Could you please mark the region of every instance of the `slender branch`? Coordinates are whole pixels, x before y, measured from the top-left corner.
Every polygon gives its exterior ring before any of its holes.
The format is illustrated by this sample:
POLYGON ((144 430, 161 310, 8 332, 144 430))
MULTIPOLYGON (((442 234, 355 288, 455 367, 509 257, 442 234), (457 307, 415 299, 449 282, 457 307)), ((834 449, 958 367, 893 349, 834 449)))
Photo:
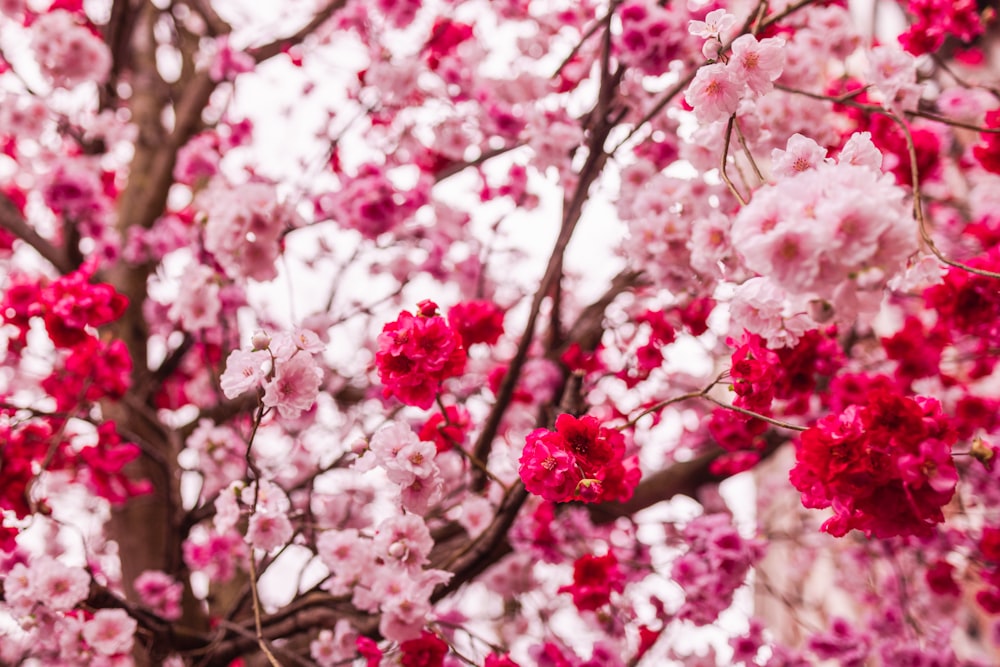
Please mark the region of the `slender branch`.
POLYGON ((15 204, 4 194, 0 192, 0 226, 31 247, 61 273, 66 274, 72 272, 75 268, 69 260, 63 249, 57 247, 36 232, 23 217, 15 204))
POLYGON ((347 4, 347 0, 333 0, 317 12, 309 22, 293 35, 275 40, 267 44, 248 49, 248 53, 258 64, 285 51, 290 47, 301 43, 312 34, 337 12, 347 4))
POLYGON ((746 139, 738 121, 734 117, 734 121, 733 126, 737 134, 738 140, 747 159, 752 169, 760 184, 766 183, 766 180, 762 174, 748 146, 746 139))
POLYGON ((705 393, 702 398, 719 406, 719 407, 739 413, 749 417, 756 418, 778 427, 795 431, 805 431, 809 429, 803 426, 794 424, 773 418, 754 411, 723 402, 705 393))
POLYGON ((734 185, 727 172, 727 165, 732 132, 735 122, 736 116, 734 113, 729 119, 726 130, 725 135, 724 145, 722 153, 720 169, 720 176, 731 192, 739 201, 744 206, 748 204, 748 200, 745 199, 734 185))

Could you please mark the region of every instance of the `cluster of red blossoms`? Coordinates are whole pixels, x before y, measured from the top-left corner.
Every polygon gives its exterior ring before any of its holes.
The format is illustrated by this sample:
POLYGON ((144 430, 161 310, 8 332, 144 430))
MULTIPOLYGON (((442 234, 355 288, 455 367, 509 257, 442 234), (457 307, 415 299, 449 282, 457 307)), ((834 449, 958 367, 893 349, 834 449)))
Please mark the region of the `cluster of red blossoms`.
POLYGON ((401 312, 395 321, 386 324, 377 340, 378 345, 375 360, 386 398, 393 396, 405 404, 426 409, 432 406, 442 382, 449 378, 461 375, 465 368, 468 347, 477 343, 495 344, 503 332, 503 312, 497 305, 487 301, 470 301, 457 304, 449 311, 447 320, 438 314, 438 305, 428 299, 418 303, 418 313, 401 312))
POLYGON ((790 474, 791 483, 801 492, 803 505, 809 508, 832 508, 833 514, 820 529, 840 538, 853 528, 878 538, 906 535, 926 536, 934 525, 943 521, 941 508, 952 498, 958 477, 951 455, 951 449, 957 438, 956 432, 936 399, 921 397, 909 398, 885 387, 874 390, 863 404, 848 406, 842 413, 826 416, 803 433, 796 445, 796 464, 790 474))
POLYGON ((419 303, 417 315, 402 311, 394 322, 387 322, 377 340, 378 348, 375 360, 386 398, 392 395, 405 404, 426 409, 432 406, 442 382, 463 372, 466 364, 466 352, 459 334, 438 314, 438 306, 433 302, 426 300, 419 303))
MULTIPOLYGON (((33 320, 41 320, 52 343, 62 354, 51 374, 40 382, 42 387, 54 400, 59 415, 41 416, 25 421, 16 408, 8 406, 0 413, 0 509, 12 511, 17 518, 27 516, 32 510, 29 492, 32 482, 42 470, 70 472, 75 480, 86 485, 96 495, 117 503, 148 490, 148 486, 128 479, 122 471, 124 465, 139 455, 138 446, 121 440, 112 422, 104 422, 91 434, 78 433, 64 415, 80 410, 85 414, 91 405, 101 400, 122 398, 130 385, 131 361, 123 341, 98 338, 97 329, 122 316, 128 301, 109 284, 91 282, 93 268, 85 267, 50 282, 19 276, 13 277, 0 303, 0 318, 19 332, 10 342, 10 352, 16 356, 24 350, 33 320)), ((2 531, 6 538, 11 537, 11 531, 2 531)), ((0 548, 11 545, 8 539, 0 548)))
POLYGON ((586 554, 574 562, 573 584, 559 588, 559 593, 569 592, 578 611, 597 610, 609 602, 612 592, 622 592, 624 588, 624 574, 619 570, 617 558, 610 552, 602 556, 586 554))
POLYGON ((574 417, 568 414, 562 414, 556 419, 554 431, 543 428, 536 429, 528 435, 520 461, 519 474, 528 492, 554 502, 580 501, 585 502, 626 501, 631 497, 641 475, 636 457, 625 458, 625 440, 619 431, 603 427, 594 416, 574 417))
POLYGON ((915 55, 935 52, 941 47, 946 38, 950 36, 965 44, 971 43, 974 38, 983 32, 984 26, 975 0, 906 0, 906 10, 913 18, 908 30, 899 36, 900 43, 906 50, 915 55))

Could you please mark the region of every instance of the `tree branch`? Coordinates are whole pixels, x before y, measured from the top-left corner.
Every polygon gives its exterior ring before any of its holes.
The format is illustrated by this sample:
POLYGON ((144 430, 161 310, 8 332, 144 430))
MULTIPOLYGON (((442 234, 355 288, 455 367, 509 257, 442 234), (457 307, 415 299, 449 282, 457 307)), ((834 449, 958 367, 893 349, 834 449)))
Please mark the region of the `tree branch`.
POLYGON ((72 272, 75 268, 68 258, 64 250, 55 246, 48 240, 37 233, 24 218, 15 204, 4 194, 0 192, 0 226, 31 247, 61 273, 65 274, 72 272))

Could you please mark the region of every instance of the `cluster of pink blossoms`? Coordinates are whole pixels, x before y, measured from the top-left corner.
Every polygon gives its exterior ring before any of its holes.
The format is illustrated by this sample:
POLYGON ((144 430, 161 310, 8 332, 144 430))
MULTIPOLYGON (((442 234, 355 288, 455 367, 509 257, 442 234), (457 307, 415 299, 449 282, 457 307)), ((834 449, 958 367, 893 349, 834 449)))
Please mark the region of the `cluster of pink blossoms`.
POLYGON ((899 36, 899 42, 906 50, 915 55, 936 52, 949 36, 969 45, 984 30, 976 0, 906 0, 906 10, 914 19, 905 32, 899 36))
POLYGON ((298 217, 291 207, 279 201, 275 187, 269 183, 253 182, 236 185, 227 182, 219 176, 195 198, 195 206, 205 217, 205 246, 230 278, 248 278, 260 281, 271 280, 277 276, 276 261, 281 249, 280 244, 283 233, 299 224, 298 217))
MULTIPOLYGON (((710 63, 700 67, 685 93, 685 101, 690 105, 699 121, 706 123, 726 119, 737 111, 742 99, 755 99, 771 91, 775 80, 781 75, 785 58, 783 38, 771 37, 760 40, 748 33, 735 39, 731 45, 731 53, 719 62, 710 63)), ((717 16, 724 11, 720 9, 709 14, 707 22, 692 22, 691 29, 701 36, 711 37, 710 44, 721 46, 719 32, 725 24, 725 15, 717 16)))
POLYGON ((407 510, 422 515, 442 497, 443 482, 440 471, 435 459, 438 449, 434 443, 420 440, 408 425, 396 422, 383 427, 372 436, 367 452, 355 464, 354 469, 363 472, 379 467, 385 471, 389 481, 398 487, 401 505, 407 510))
POLYGON ((671 578, 684 589, 685 601, 677 613, 678 617, 700 625, 707 625, 714 622, 720 613, 730 607, 736 590, 743 585, 749 569, 763 557, 765 548, 761 540, 743 538, 734 525, 732 516, 720 513, 699 516, 685 526, 681 536, 689 549, 673 563, 671 578))
POLYGON ((429 192, 432 181, 426 176, 421 176, 414 188, 404 191, 395 185, 386 166, 369 163, 360 166, 353 177, 342 175, 343 186, 339 191, 321 194, 314 203, 318 214, 334 219, 342 226, 355 229, 367 238, 373 239, 400 226, 429 201, 429 192))
MULTIPOLYGON (((825 158, 825 150, 812 140, 796 135, 789 140, 786 151, 776 150, 772 160, 779 180, 756 191, 751 202, 740 210, 732 226, 732 241, 747 267, 778 286, 800 311, 808 311, 811 301, 829 303, 838 319, 851 322, 858 316, 876 313, 887 281, 904 269, 907 258, 917 249, 917 228, 903 190, 879 170, 881 156, 866 133, 853 135, 844 146, 835 164, 825 158)), ((770 338, 773 332, 753 331, 770 338)))
MULTIPOLYGON (((32 640, 31 655, 46 660, 45 664, 104 665, 131 664, 128 655, 133 645, 137 623, 124 609, 102 609, 93 613, 74 611, 89 596, 91 577, 82 567, 71 566, 49 556, 40 556, 13 563, 3 575, 3 594, 7 609, 32 640)), ((10 655, 4 651, 18 652, 18 640, 14 634, 6 634, 0 650, 0 656, 10 655)))
POLYGON ((67 11, 57 9, 39 16, 32 24, 32 48, 43 73, 57 87, 71 88, 85 82, 103 83, 107 79, 111 66, 111 53, 99 34, 84 23, 86 16, 79 17, 67 11))
POLYGON ((625 458, 625 440, 620 431, 604 427, 597 418, 588 415, 578 418, 568 414, 562 414, 556 419, 554 431, 542 428, 532 431, 527 437, 520 461, 519 474, 528 492, 554 502, 567 502, 575 500, 585 502, 626 501, 631 497, 641 475, 636 456, 625 458))
POLYGON ((801 492, 803 505, 809 508, 832 508, 833 515, 820 529, 840 538, 853 528, 880 539, 900 535, 928 535, 933 526, 944 521, 942 509, 954 493, 959 476, 951 457, 951 449, 957 438, 955 430, 937 400, 920 396, 912 398, 883 387, 871 390, 866 400, 848 406, 839 414, 830 414, 802 433, 796 445, 796 464, 789 475, 793 486, 801 492))
POLYGON ((395 321, 386 324, 378 338, 378 350, 375 356, 375 361, 386 397, 393 396, 405 404, 425 409, 431 407, 443 381, 459 375, 465 370, 466 352, 461 336, 444 318, 437 314, 438 306, 433 302, 426 300, 418 304, 419 309, 416 315, 406 311, 401 312, 395 321))
POLYGON ((316 538, 317 554, 331 573, 321 586, 333 595, 351 595, 354 607, 369 613, 381 613, 379 632, 389 640, 404 642, 419 637, 432 615, 431 595, 435 587, 450 580, 451 574, 441 570, 426 568, 434 541, 423 518, 414 514, 390 516, 378 525, 374 535, 366 534, 355 528, 325 530, 316 538))
POLYGON ((227 358, 225 371, 220 378, 221 389, 227 398, 233 399, 249 390, 263 390, 261 400, 264 406, 277 410, 283 418, 293 419, 312 407, 317 397, 322 380, 322 373, 314 354, 324 350, 325 346, 313 332, 301 329, 291 333, 281 333, 272 338, 260 331, 253 338, 254 347, 253 351, 235 350, 227 358))
POLYGON ((620 5, 617 12, 622 21, 622 33, 616 44, 622 55, 622 60, 648 74, 659 75, 668 71, 670 62, 680 57, 687 46, 683 25, 688 16, 681 3, 670 3, 664 6, 660 3, 647 0, 628 0, 620 5))

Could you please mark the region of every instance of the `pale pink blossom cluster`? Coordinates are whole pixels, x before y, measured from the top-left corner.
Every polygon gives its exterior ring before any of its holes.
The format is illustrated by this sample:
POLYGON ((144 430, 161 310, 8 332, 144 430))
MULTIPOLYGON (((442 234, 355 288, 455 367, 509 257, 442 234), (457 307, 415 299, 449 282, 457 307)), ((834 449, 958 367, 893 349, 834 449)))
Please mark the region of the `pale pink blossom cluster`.
POLYGON ((71 13, 59 9, 40 15, 31 25, 32 34, 31 45, 42 72, 56 87, 71 88, 86 82, 101 84, 107 80, 111 66, 111 54, 106 44, 93 32, 79 23, 71 13))
POLYGON ((246 563, 249 552, 242 536, 235 529, 230 529, 225 532, 202 530, 196 530, 183 542, 183 555, 185 563, 192 571, 202 572, 214 583, 226 582, 233 577, 239 567, 246 563))
POLYGON ((924 85, 917 82, 917 68, 914 56, 896 47, 876 46, 868 52, 868 80, 881 94, 886 108, 896 113, 916 110, 921 97, 924 85))
POLYGON ((411 24, 421 6, 421 0, 377 0, 375 4, 384 15, 391 25, 397 28, 405 28, 411 24))
MULTIPOLYGON (((5 607, 31 641, 30 655, 50 660, 49 664, 131 665, 129 654, 138 624, 125 610, 100 609, 90 617, 73 611, 90 595, 91 575, 81 567, 68 565, 50 555, 38 555, 14 563, 2 579, 5 607)), ((4 645, 0 658, 16 659, 17 654, 30 650, 28 645, 19 646, 5 637, 0 643, 4 645)))
POLYGON ((201 497, 210 499, 235 479, 242 479, 246 471, 246 443, 232 427, 224 424, 218 425, 207 419, 202 419, 187 440, 187 450, 198 457, 191 467, 201 475, 201 497))
POLYGON ((195 206, 203 213, 205 221, 204 239, 205 247, 215 258, 230 277, 266 281, 277 277, 276 260, 280 251, 280 242, 283 232, 299 226, 299 218, 291 207, 279 201, 274 185, 258 182, 231 184, 217 177, 195 200, 195 206))
POLYGON ((184 271, 184 285, 171 304, 167 315, 174 321, 179 323, 181 329, 191 333, 218 326, 222 303, 220 297, 220 277, 212 268, 193 261, 184 271))
POLYGON ((50 117, 50 111, 42 101, 29 95, 18 95, 7 93, 0 100, 0 127, 4 128, 3 133, 18 137, 19 140, 28 139, 37 139, 44 129, 49 125, 50 117))
POLYGON ((219 381, 224 395, 231 399, 251 390, 264 390, 261 399, 264 406, 274 409, 285 419, 294 419, 312 407, 318 395, 323 376, 322 371, 314 355, 324 350, 325 346, 315 333, 301 328, 291 333, 285 332, 277 334, 272 338, 262 332, 254 336, 254 350, 233 350, 227 359, 226 368, 219 381))
MULTIPOLYGON (((887 281, 905 268, 907 257, 917 250, 917 228, 903 190, 896 185, 892 176, 879 171, 880 156, 867 134, 856 134, 849 139, 836 163, 821 158, 821 151, 804 138, 790 140, 788 150, 773 157, 780 173, 787 175, 755 192, 752 201, 738 213, 732 228, 732 243, 749 269, 781 286, 791 298, 830 301, 838 319, 847 322, 860 314, 869 315, 876 309, 887 281)), ((775 331, 754 331, 770 339, 775 331)))
POLYGON ((393 641, 405 641, 417 637, 430 619, 432 611, 430 596, 436 586, 449 581, 451 574, 440 570, 424 569, 434 542, 423 518, 413 514, 392 516, 379 524, 374 535, 366 535, 355 529, 325 531, 317 537, 317 552, 322 562, 331 572, 321 586, 334 595, 352 594, 352 602, 358 609, 371 613, 382 612, 379 629, 383 636, 393 641))
POLYGON ((181 615, 181 601, 183 593, 183 584, 164 572, 156 570, 146 570, 135 579, 133 586, 143 603, 160 616, 166 620, 177 620, 181 615))
POLYGON ((368 449, 355 463, 354 468, 362 473, 377 467, 385 471, 388 478, 399 490, 399 501, 404 509, 422 515, 441 498, 443 487, 441 472, 436 461, 437 447, 433 442, 421 441, 406 423, 394 422, 379 429, 371 438, 368 449))
POLYGON ((714 198, 725 204, 732 198, 724 189, 698 180, 689 180, 668 176, 656 171, 647 163, 640 162, 623 170, 621 192, 617 205, 618 217, 627 224, 628 235, 621 243, 620 251, 632 262, 643 268, 651 278, 670 289, 686 289, 692 282, 692 268, 697 275, 699 283, 707 290, 720 278, 727 274, 733 255, 729 237, 730 220, 711 204, 714 198))
MULTIPOLYGON (((259 483, 254 482, 240 491, 240 501, 243 506, 250 508, 250 516, 245 540, 253 547, 271 553, 288 544, 295 532, 289 518, 291 504, 285 492, 278 486, 263 479, 259 483)), ((235 497, 235 487, 220 494, 220 502, 231 495, 235 497)), ((226 515, 232 518, 232 511, 226 515)), ((215 527, 221 531, 218 522, 215 527)))
POLYGON ((736 287, 730 302, 731 333, 737 337, 745 330, 757 333, 765 339, 770 349, 794 346, 806 332, 817 328, 819 325, 810 314, 810 304, 805 300, 791 298, 779 284, 767 277, 760 276, 749 279, 736 287))
POLYGON ((310 657, 321 667, 335 667, 347 663, 357 655, 356 643, 358 634, 346 619, 339 619, 332 630, 328 629, 322 629, 315 640, 310 643, 310 657))
POLYGON ((37 604, 51 611, 60 612, 69 611, 86 598, 89 593, 90 583, 90 576, 83 568, 67 565, 61 561, 49 556, 32 557, 27 563, 16 563, 6 575, 3 588, 6 603, 13 609, 26 616, 32 613, 37 604))
POLYGON ((13 20, 21 20, 27 7, 26 0, 0 0, 0 14, 4 15, 13 20))
POLYGON ((218 135, 213 132, 204 132, 195 136, 179 149, 173 172, 173 176, 176 181, 185 185, 194 186, 215 176, 218 171, 221 158, 220 143, 218 135))
POLYGON ((730 54, 725 62, 716 62, 707 64, 698 69, 694 79, 685 92, 685 100, 692 108, 699 121, 706 123, 726 119, 737 111, 742 99, 755 99, 769 92, 773 87, 773 82, 781 76, 784 60, 784 39, 775 37, 758 40, 754 35, 744 34, 732 42, 730 54))

